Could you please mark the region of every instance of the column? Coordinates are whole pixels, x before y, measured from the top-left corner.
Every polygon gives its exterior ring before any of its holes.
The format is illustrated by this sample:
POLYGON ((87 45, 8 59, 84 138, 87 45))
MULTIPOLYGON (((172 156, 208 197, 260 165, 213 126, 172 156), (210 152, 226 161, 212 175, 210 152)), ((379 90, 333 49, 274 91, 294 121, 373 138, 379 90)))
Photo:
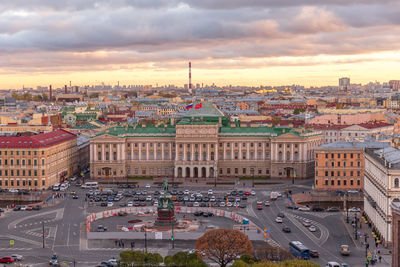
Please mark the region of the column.
POLYGON ((183 161, 187 160, 186 157, 186 145, 187 144, 183 143, 183 161))
POLYGON ((303 146, 303 161, 307 161, 308 160, 307 156, 307 152, 308 148, 307 147, 307 143, 304 143, 303 146))
POLYGON ((239 143, 239 158, 238 156, 239 160, 242 160, 242 143, 239 143))
POLYGON ((234 160, 234 143, 231 143, 231 160, 234 160))
POLYGON ((246 144, 247 153, 246 151, 246 159, 249 160, 250 160, 250 144, 248 141, 246 144))
POLYGON ((194 161, 194 143, 191 143, 191 161, 194 161))
POLYGON ((206 167, 206 178, 209 178, 210 177, 209 168, 210 167, 206 167))
POLYGON ((211 144, 207 143, 207 161, 210 161, 210 145, 211 144))
POLYGON ((292 142, 290 146, 291 160, 294 161, 294 145, 292 142))
POLYGON ((133 147, 133 143, 130 144, 131 149, 131 153, 130 151, 131 156, 131 160, 135 159, 134 158, 133 147))
POLYGON ((121 144, 117 144, 117 155, 116 159, 117 161, 121 160, 121 144))
POLYGON ((286 145, 288 144, 284 143, 283 146, 283 161, 286 162, 287 162, 286 153, 286 145))
POLYGON ((161 143, 161 150, 162 150, 161 152, 162 156, 161 154, 161 159, 164 160, 164 143, 161 143))
POLYGON ((227 146, 226 142, 223 142, 223 158, 221 159, 226 160, 226 144, 227 146))
POLYGON ((258 147, 258 143, 257 142, 253 144, 255 144, 254 154, 255 160, 258 160, 258 149, 257 151, 258 147))
POLYGON ((199 161, 203 161, 203 144, 201 143, 199 143, 199 161))
POLYGON ((150 153, 149 148, 149 143, 146 143, 146 160, 149 160, 149 151, 150 153))
POLYGON ((194 178, 194 167, 190 167, 190 178, 194 178))
POLYGON ((104 156, 105 156, 104 148, 105 148, 104 144, 101 144, 101 161, 104 161, 105 160, 104 156))
POLYGON ((218 145, 216 142, 214 146, 214 152, 215 150, 214 155, 214 161, 217 161, 219 156, 218 153, 218 145))
POLYGON ((154 144, 153 149, 153 159, 156 160, 157 158, 157 154, 156 156, 157 152, 157 146, 158 145, 154 144))
POLYGON ((266 160, 266 145, 264 141, 262 144, 262 159, 265 160, 266 160))
POLYGON ((185 178, 186 176, 186 168, 182 166, 182 178, 185 178))
POLYGON ((138 154, 139 152, 139 161, 142 160, 142 152, 141 154, 142 143, 138 143, 139 149, 138 154))
POLYGON ((109 161, 112 162, 113 160, 113 153, 112 152, 113 144, 109 144, 109 161))
POLYGON ((178 148, 179 144, 177 142, 175 145, 175 160, 179 160, 178 153, 178 148))

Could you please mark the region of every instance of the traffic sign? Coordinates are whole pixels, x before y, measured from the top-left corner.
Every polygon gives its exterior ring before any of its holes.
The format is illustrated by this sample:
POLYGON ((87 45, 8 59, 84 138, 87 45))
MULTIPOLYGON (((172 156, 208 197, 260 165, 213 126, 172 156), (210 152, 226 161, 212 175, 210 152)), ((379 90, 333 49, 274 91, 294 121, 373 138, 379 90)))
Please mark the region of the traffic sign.
POLYGON ((14 245, 15 243, 15 241, 14 240, 10 240, 10 245, 14 245))

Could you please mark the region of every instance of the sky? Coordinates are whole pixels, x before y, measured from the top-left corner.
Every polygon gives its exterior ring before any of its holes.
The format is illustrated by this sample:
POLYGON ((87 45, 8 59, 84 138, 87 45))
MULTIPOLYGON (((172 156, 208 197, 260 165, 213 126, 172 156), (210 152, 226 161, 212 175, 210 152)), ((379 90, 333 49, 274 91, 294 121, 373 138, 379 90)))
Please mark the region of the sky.
POLYGON ((306 86, 337 85, 339 77, 350 77, 353 83, 365 83, 376 80, 382 82, 400 78, 400 2, 396 0, 183 0, 67 0, 60 1, 47 0, 15 0, 0 2, 0 89, 45 86, 61 87, 71 81, 73 85, 100 84, 143 84, 162 85, 169 84, 182 85, 188 82, 188 62, 192 61, 192 84, 247 85, 251 86, 300 84, 306 86))

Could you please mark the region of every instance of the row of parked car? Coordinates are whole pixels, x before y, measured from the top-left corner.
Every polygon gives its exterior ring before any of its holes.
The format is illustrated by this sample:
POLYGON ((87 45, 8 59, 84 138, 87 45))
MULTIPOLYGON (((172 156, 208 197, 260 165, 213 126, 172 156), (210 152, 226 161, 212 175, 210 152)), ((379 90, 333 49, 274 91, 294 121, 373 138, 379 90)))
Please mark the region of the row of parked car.
POLYGON ((26 205, 20 206, 18 205, 13 208, 13 211, 22 211, 29 210, 27 211, 36 210, 40 210, 41 208, 41 206, 39 205, 26 205))
POLYGON ((8 264, 13 263, 16 261, 21 261, 23 260, 23 256, 18 254, 12 254, 11 256, 7 256, 0 258, 0 263, 4 263, 8 264))

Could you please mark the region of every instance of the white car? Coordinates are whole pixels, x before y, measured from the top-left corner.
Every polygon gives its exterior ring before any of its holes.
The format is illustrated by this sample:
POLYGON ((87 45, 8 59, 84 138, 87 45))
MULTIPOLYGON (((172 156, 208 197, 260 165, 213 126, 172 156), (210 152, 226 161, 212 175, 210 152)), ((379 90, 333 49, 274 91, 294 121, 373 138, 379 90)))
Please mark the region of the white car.
POLYGON ((256 192, 255 191, 251 191, 251 195, 254 196, 256 195, 256 192))
POLYGON ((148 190, 150 188, 150 184, 146 184, 147 185, 145 186, 148 190))
POLYGON ((190 193, 190 191, 186 189, 184 192, 184 195, 189 195, 190 193))
POLYGON ((240 202, 241 200, 241 196, 240 198, 239 196, 235 198, 236 203, 237 202, 240 202))
POLYGON ((211 196, 209 200, 212 202, 215 202, 216 200, 215 196, 211 196))
POLYGON ((199 207, 199 205, 200 207, 199 202, 194 202, 193 205, 193 207, 199 207))
POLYGON ((152 201, 152 195, 151 197, 150 195, 146 197, 146 201, 152 201))
POLYGON ((212 195, 213 194, 213 190, 211 189, 208 190, 208 195, 212 195))
POLYGON ((186 201, 184 202, 189 201, 189 197, 188 196, 184 196, 184 201, 186 201))
POLYGON ((113 259, 108 260, 109 266, 118 266, 118 262, 117 261, 115 258, 111 258, 113 259))
POLYGON ((225 207, 226 205, 226 203, 224 202, 220 202, 219 206, 221 207, 225 207))
POLYGON ((262 205, 262 201, 260 200, 259 200, 255 203, 258 205, 262 205))
POLYGON ((300 211, 308 211, 312 210, 308 207, 304 206, 300 207, 297 209, 300 211))
POLYGON ((234 202, 233 206, 235 207, 239 207, 240 203, 238 202, 234 202))
POLYGON ((308 228, 310 232, 315 232, 316 231, 316 227, 313 225, 308 228))
POLYGON ((283 219, 280 217, 276 217, 275 222, 278 223, 283 223, 283 219))
POLYGON ((153 202, 155 203, 152 205, 157 206, 158 206, 158 201, 157 200, 153 202))
POLYGON ((27 209, 27 206, 25 205, 20 207, 22 208, 19 210, 23 211, 27 209))
POLYGON ((108 202, 107 205, 107 207, 112 207, 113 206, 113 202, 108 202))
POLYGON ((11 189, 7 190, 11 193, 18 193, 18 189, 9 188, 11 189))
POLYGON ((12 254, 11 256, 14 260, 18 261, 22 261, 23 260, 23 256, 18 254, 12 254))
POLYGON ((359 212, 362 210, 359 208, 353 207, 348 210, 350 212, 359 212))
POLYGON ((270 202, 269 201, 265 201, 264 204, 266 206, 270 206, 270 202))
POLYGON ((127 207, 133 207, 133 202, 131 201, 127 203, 127 207))

